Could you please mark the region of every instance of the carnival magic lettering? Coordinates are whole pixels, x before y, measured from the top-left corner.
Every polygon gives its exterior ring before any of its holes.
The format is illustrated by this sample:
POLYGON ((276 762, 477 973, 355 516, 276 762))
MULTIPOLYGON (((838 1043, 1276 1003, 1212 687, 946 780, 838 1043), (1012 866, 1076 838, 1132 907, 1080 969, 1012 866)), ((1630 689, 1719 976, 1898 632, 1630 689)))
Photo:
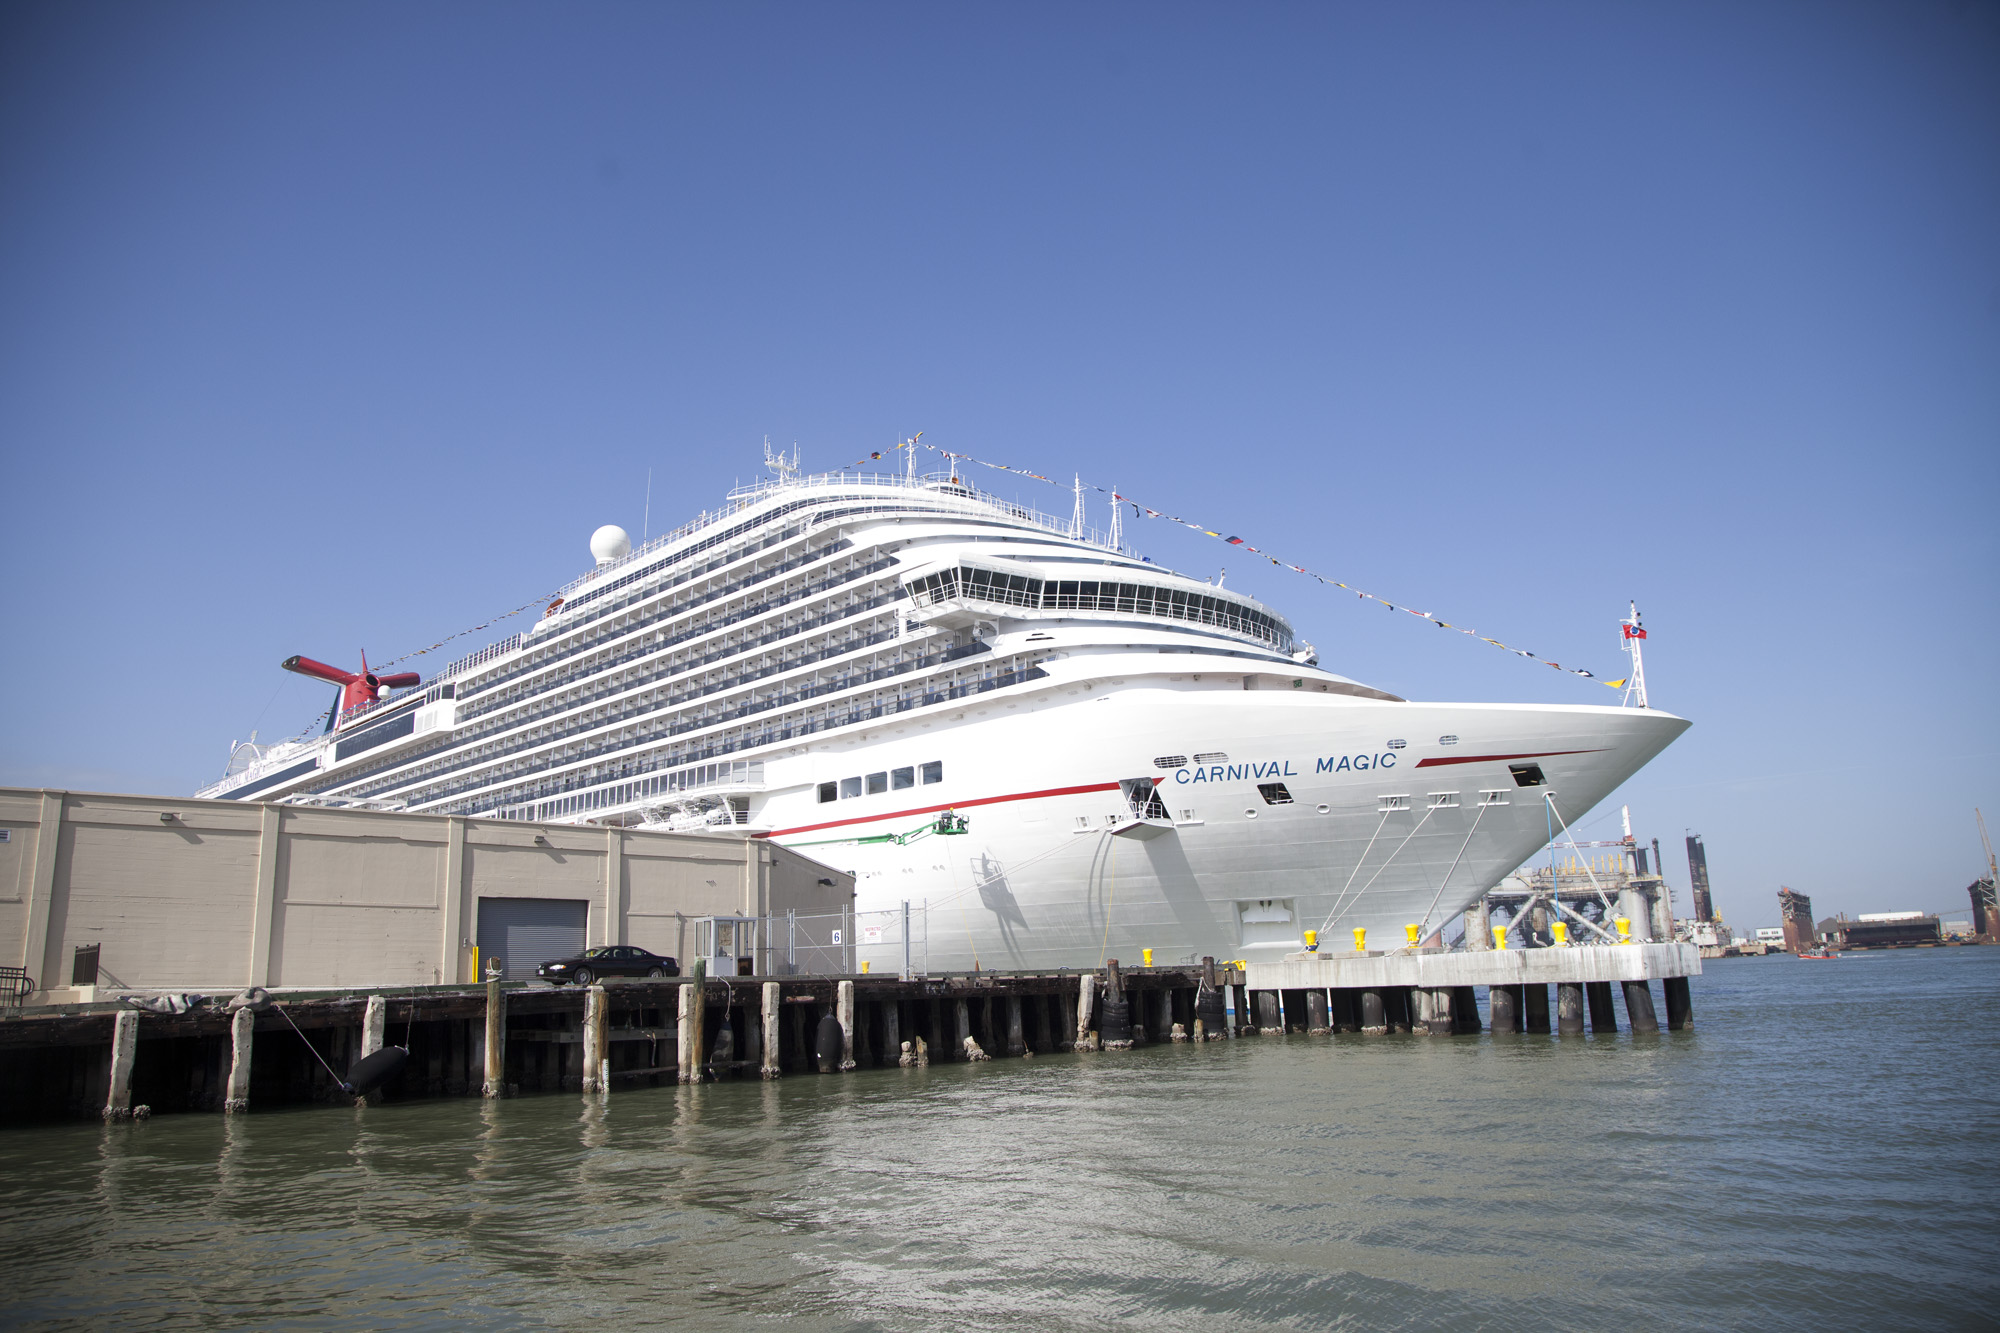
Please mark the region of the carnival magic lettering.
MULTIPOLYGON (((1175 771, 1174 779, 1177 784, 1188 785, 1200 783, 1232 781, 1255 781, 1271 778, 1299 776, 1289 761, 1273 761, 1257 763, 1182 768, 1175 771)), ((1317 760, 1315 772, 1321 774, 1395 767, 1396 757, 1393 753, 1327 756, 1317 760)))

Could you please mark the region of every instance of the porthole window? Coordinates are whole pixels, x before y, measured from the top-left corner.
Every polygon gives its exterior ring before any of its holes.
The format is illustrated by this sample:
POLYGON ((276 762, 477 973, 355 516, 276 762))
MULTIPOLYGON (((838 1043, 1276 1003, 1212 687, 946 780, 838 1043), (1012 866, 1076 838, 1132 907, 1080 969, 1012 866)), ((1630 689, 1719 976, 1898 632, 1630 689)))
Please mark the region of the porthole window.
POLYGON ((921 780, 924 785, 942 782, 942 761, 931 761, 921 765, 921 780))
POLYGON ((885 771, 870 774, 866 776, 866 790, 869 795, 885 794, 888 790, 888 775, 885 771))
POLYGON ((1244 813, 1247 818, 1254 819, 1258 817, 1258 811, 1253 808, 1246 808, 1244 813))
POLYGON ((1399 750, 1406 747, 1407 743, 1406 739, 1391 739, 1386 742, 1387 749, 1399 750))
POLYGON ((915 783, 915 767, 903 767, 890 771, 891 790, 901 790, 913 787, 915 783))
POLYGON ((1326 804, 1319 804, 1316 808, 1317 812, 1323 815, 1330 813, 1330 805, 1326 804))
POLYGON ((858 798, 862 793, 862 779, 858 777, 851 777, 840 780, 840 799, 846 799, 858 798))

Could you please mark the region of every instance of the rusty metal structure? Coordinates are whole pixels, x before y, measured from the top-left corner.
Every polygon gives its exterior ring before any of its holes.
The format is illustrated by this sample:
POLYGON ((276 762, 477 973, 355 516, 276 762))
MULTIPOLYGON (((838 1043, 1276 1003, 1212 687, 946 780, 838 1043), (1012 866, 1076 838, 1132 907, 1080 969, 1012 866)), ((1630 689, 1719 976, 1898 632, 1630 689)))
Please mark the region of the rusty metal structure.
POLYGON ((1982 877, 1967 887, 1971 902, 1973 931, 1977 935, 1990 940, 2000 941, 2000 895, 1996 895, 1996 883, 1992 877, 1982 877))
POLYGON ((1778 894, 1785 949, 1794 953, 1810 948, 1816 943, 1817 934, 1813 919, 1810 898, 1787 887, 1780 886, 1778 894))
POLYGON ((1686 836, 1686 844, 1689 867, 1690 882, 1695 920, 1703 922, 1713 921, 1714 917, 1708 870, 1702 836, 1697 833, 1686 836))

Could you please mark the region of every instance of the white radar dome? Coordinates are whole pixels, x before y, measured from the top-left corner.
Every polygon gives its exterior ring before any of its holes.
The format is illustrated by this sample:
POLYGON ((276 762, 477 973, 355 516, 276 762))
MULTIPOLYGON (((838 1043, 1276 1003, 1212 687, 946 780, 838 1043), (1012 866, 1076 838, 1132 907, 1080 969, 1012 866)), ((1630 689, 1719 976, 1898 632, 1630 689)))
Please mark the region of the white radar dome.
POLYGON ((625 530, 615 525, 605 525, 596 530, 590 538, 590 551, 600 567, 622 558, 630 552, 631 546, 629 536, 625 530))

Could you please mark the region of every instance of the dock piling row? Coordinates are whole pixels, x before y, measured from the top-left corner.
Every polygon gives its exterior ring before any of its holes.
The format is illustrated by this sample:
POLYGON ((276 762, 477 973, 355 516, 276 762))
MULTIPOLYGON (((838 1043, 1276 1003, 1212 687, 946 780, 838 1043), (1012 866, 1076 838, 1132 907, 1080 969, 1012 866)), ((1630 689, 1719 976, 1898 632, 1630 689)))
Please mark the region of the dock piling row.
POLYGON ((1103 972, 886 977, 692 978, 545 989, 493 980, 479 986, 295 995, 173 1014, 97 1005, 91 1012, 23 1016, 0 1021, 0 1116, 83 1112, 117 1120, 158 1108, 225 1111, 303 1101, 353 1104, 342 1070, 383 1055, 390 1036, 399 1037, 395 1077, 368 1098, 475 1094, 494 1099, 524 1090, 602 1093, 635 1080, 671 1083, 930 1064, 1262 1035, 1549 1033, 1569 1037, 1618 1031, 1611 979, 1620 969, 1628 1031, 1653 1034, 1661 1027, 1647 968, 1662 982, 1667 1031, 1693 1027, 1688 980, 1639 950, 1680 947, 1639 945, 1587 949, 1495 950, 1466 954, 1315 960, 1306 968, 1189 966, 1128 971, 1108 961, 1103 972), (1495 971, 1484 1015, 1464 963, 1495 971), (138 1058, 142 1040, 177 1038, 156 1048, 173 1056, 138 1058))

